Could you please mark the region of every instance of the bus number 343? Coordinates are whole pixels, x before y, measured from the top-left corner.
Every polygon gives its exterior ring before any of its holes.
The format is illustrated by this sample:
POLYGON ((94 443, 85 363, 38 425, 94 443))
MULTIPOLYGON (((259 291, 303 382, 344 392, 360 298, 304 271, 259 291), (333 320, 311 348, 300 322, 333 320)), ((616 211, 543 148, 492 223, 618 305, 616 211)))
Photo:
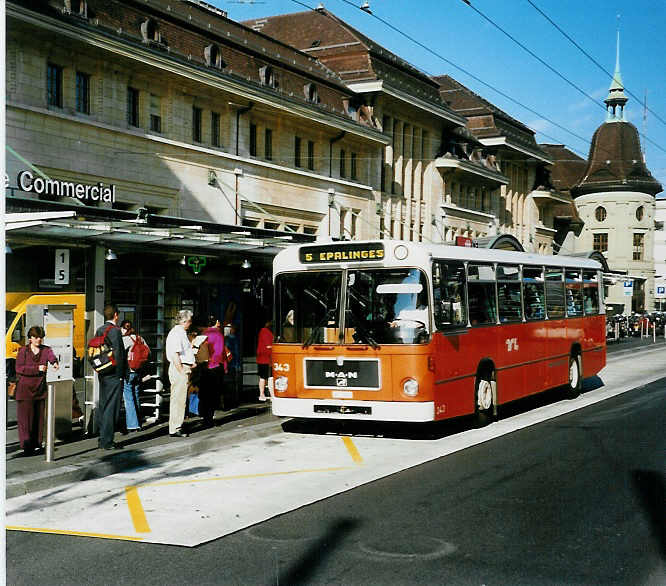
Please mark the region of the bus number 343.
POLYGON ((510 352, 513 350, 519 350, 518 339, 516 338, 509 338, 505 340, 505 344, 507 345, 507 351, 510 352))
POLYGON ((290 364, 286 363, 281 364, 277 362, 273 364, 273 371, 280 372, 289 372, 290 368, 290 364))

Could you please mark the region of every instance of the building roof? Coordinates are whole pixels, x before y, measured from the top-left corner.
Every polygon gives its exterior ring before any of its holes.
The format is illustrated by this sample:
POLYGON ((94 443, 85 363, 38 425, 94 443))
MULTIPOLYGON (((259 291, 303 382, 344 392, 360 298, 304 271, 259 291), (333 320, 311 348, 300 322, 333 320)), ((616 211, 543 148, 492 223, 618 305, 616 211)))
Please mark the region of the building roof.
POLYGON ((579 182, 583 175, 587 163, 584 159, 561 144, 539 144, 540 148, 546 152, 554 161, 551 171, 551 182, 554 188, 561 192, 570 192, 571 188, 579 182))
POLYGON ((324 8, 320 9, 255 19, 242 23, 255 30, 293 46, 317 58, 339 74, 346 83, 390 79, 392 84, 413 94, 437 103, 442 107, 437 84, 425 73, 377 43, 324 8))
POLYGON ((259 86, 265 91, 287 100, 305 102, 311 107, 349 118, 343 106, 343 100, 353 94, 337 73, 315 58, 274 38, 262 34, 228 18, 226 12, 198 0, 179 1, 167 0, 152 0, 148 2, 88 0, 87 5, 87 16, 83 17, 63 12, 63 2, 52 1, 39 3, 15 2, 13 6, 27 5, 27 9, 95 34, 103 34, 115 40, 159 55, 163 58, 181 62, 215 76, 237 80, 259 86), (218 65, 207 63, 206 51, 212 44, 217 46, 221 59, 218 65), (319 91, 317 103, 313 102, 304 91, 304 84, 316 83, 319 91), (274 82, 267 84, 261 73, 268 67, 272 68, 274 82), (147 38, 148 22, 156 32, 153 37, 147 38))
POLYGON ((617 120, 602 123, 593 136, 586 169, 581 180, 571 189, 574 197, 590 193, 624 191, 632 191, 654 195, 662 191, 662 186, 650 173, 645 164, 636 127, 629 122, 617 120))
POLYGON ((464 116, 468 119, 468 127, 478 139, 488 139, 500 137, 505 137, 512 143, 543 157, 547 154, 541 150, 534 139, 535 132, 525 125, 448 75, 443 75, 432 78, 440 85, 440 95, 445 103, 455 112, 464 116))

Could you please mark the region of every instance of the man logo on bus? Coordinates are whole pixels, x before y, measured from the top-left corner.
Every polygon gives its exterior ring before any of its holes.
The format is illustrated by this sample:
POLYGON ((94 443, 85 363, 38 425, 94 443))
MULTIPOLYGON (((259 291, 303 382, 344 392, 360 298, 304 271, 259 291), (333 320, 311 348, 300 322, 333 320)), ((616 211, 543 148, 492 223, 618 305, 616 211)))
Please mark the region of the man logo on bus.
POLYGON ((517 350, 519 349, 518 340, 517 338, 509 338, 511 339, 506 339, 505 342, 507 346, 507 351, 510 352, 513 350, 517 350))

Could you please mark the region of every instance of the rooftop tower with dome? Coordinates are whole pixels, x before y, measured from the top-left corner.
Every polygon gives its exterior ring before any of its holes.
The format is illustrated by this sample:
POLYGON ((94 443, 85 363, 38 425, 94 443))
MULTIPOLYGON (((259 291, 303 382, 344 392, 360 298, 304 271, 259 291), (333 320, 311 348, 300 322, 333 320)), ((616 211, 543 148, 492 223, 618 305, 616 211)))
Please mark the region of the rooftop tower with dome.
POLYGON ((654 310, 654 255, 655 195, 662 191, 662 185, 650 174, 644 160, 637 128, 625 119, 625 109, 628 99, 624 92, 620 66, 619 35, 618 31, 615 70, 605 102, 607 110, 606 119, 594 133, 585 170, 581 179, 570 189, 579 215, 585 225, 576 242, 576 250, 596 250, 604 254, 612 271, 619 274, 615 284, 609 287, 606 302, 618 310, 627 313, 654 310))

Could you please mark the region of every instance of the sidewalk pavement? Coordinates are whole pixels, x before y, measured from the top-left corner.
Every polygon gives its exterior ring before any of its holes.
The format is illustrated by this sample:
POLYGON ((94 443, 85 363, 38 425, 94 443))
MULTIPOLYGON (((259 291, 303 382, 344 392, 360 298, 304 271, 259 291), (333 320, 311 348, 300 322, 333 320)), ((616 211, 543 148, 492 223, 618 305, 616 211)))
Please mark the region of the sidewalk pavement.
POLYGON ((84 435, 82 430, 76 431, 65 441, 56 440, 54 462, 46 462, 44 452, 34 456, 24 457, 19 446, 16 426, 10 422, 7 428, 6 463, 6 499, 79 481, 92 479, 151 465, 184 455, 202 453, 208 450, 252 438, 268 436, 280 432, 283 419, 271 415, 270 402, 260 403, 247 403, 230 410, 216 411, 214 427, 205 428, 200 417, 194 417, 186 420, 186 428, 191 435, 186 438, 171 438, 168 432, 168 418, 149 425, 144 429, 124 435, 116 432, 115 441, 124 447, 120 450, 105 451, 98 448, 98 438, 84 435))

